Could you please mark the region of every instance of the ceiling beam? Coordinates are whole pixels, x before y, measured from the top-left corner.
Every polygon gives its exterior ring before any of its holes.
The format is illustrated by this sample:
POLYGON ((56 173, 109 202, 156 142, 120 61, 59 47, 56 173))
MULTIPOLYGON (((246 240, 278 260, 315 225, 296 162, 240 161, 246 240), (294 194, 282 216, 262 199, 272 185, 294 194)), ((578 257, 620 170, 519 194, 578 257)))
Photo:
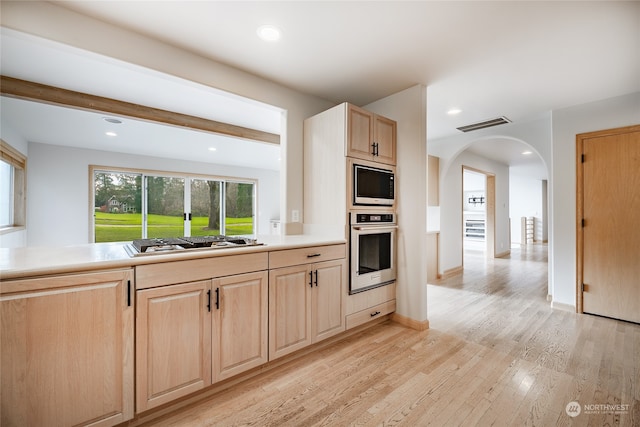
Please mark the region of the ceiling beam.
POLYGON ((276 144, 280 144, 280 136, 275 134, 203 118, 112 99, 41 84, 0 75, 0 95, 5 96, 90 111, 95 111, 180 127, 215 133, 231 137, 276 144))

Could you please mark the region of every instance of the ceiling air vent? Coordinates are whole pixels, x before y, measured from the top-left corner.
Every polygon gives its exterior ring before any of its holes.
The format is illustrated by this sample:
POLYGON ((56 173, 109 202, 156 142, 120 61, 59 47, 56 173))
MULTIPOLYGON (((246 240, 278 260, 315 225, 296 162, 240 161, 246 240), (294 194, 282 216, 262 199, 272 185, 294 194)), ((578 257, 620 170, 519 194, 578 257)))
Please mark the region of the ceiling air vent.
POLYGON ((512 122, 510 120, 503 116, 497 118, 476 123, 464 126, 458 127, 457 129, 463 132, 468 132, 481 129, 504 124, 512 122))

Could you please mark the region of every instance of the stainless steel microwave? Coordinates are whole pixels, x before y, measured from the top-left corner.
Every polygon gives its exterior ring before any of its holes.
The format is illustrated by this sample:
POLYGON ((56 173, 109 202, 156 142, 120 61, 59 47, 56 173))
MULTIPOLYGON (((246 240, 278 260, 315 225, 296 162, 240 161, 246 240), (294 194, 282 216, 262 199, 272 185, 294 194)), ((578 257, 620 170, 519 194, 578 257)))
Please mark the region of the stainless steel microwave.
POLYGON ((354 164, 353 171, 353 180, 354 186, 353 191, 354 205, 370 205, 393 206, 395 197, 395 177, 393 171, 386 169, 354 164))

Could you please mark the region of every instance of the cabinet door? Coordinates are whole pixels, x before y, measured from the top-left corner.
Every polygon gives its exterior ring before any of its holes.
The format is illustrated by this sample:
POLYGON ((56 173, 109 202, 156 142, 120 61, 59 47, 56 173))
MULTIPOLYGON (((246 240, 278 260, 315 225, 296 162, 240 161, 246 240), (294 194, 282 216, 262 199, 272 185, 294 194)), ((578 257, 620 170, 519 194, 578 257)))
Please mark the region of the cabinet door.
POLYGON ((373 160, 377 162, 394 165, 396 164, 396 145, 397 125, 395 121, 381 116, 375 115, 374 122, 374 133, 373 142, 377 144, 375 153, 373 160))
POLYGON ((311 294, 310 279, 309 275, 311 271, 307 265, 290 267, 271 270, 269 278, 269 359, 272 360, 297 350, 311 344, 311 314, 310 310, 311 294))
POLYGON ((211 318, 209 294, 211 287, 211 280, 149 289, 137 292, 136 347, 137 412, 141 412, 203 388, 211 384, 211 318))
POLYGON ((343 297, 345 292, 344 285, 346 277, 346 260, 337 260, 314 264, 313 271, 314 286, 312 294, 312 341, 317 342, 329 337, 337 334, 345 330, 344 300, 343 297))
POLYGON ((214 280, 212 292, 213 304, 213 349, 212 353, 213 365, 213 382, 225 379, 267 362, 268 358, 268 273, 264 271, 255 273, 231 276, 214 280), (216 290, 218 295, 216 303, 216 290))
POLYGON ((65 426, 95 424, 106 426, 119 424, 133 417, 133 297, 129 288, 133 276, 129 270, 115 271, 3 282, 3 292, 0 296, 1 330, 0 341, 1 373, 1 411, 0 426, 65 426), (29 289, 19 293, 5 292, 9 289, 29 289))
POLYGON ((372 161, 373 157, 374 121, 374 114, 358 107, 349 104, 347 108, 347 155, 350 157, 359 158, 372 161))

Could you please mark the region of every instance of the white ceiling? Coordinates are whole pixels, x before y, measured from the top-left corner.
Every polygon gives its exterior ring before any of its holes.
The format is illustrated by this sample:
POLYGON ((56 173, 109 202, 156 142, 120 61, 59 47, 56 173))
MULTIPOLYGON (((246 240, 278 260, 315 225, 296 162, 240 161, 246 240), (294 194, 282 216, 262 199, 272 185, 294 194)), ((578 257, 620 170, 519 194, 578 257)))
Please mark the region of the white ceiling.
MULTIPOLYGON (((281 110, 265 104, 130 64, 3 28, 1 34, 0 70, 3 75, 148 106, 197 116, 276 134, 281 134, 281 110)), ((100 150, 273 170, 280 170, 280 149, 278 145, 250 141, 150 122, 4 97, 0 97, 1 124, 11 128, 27 141, 100 150), (115 125, 106 122, 105 118, 117 118, 123 122, 115 125), (117 133, 117 138, 104 135, 108 130, 117 133)))
POLYGON ((429 141, 457 133, 455 127, 503 115, 518 123, 552 110, 634 92, 640 91, 640 2, 596 1, 541 2, 537 1, 408 1, 285 1, 281 2, 211 1, 66 1, 57 4, 78 12, 149 36, 305 92, 336 102, 348 101, 363 105, 417 84, 428 86, 427 128, 429 141), (256 28, 263 24, 274 24, 281 28, 284 37, 276 43, 267 43, 256 38, 256 28), (447 116, 446 111, 453 106, 464 110, 456 116, 447 116))

